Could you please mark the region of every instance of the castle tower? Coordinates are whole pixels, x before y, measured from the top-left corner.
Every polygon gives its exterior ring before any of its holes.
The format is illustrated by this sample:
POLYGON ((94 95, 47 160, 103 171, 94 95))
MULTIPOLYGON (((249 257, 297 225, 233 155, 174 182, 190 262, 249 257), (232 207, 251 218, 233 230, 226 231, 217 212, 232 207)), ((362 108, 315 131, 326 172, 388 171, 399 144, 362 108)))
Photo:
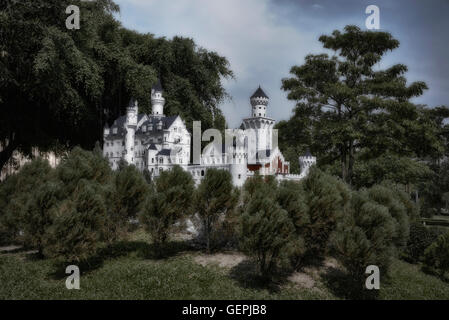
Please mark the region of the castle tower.
POLYGON ((254 158, 253 151, 258 152, 264 150, 271 150, 272 146, 272 132, 275 122, 273 119, 267 117, 267 110, 269 98, 259 85, 259 87, 250 98, 250 102, 252 107, 251 112, 252 117, 243 120, 243 126, 247 134, 248 139, 249 159, 251 163, 254 158))
POLYGON ((315 165, 316 163, 316 157, 311 155, 311 154, 308 148, 306 152, 303 156, 299 156, 300 171, 301 169, 300 174, 302 176, 307 176, 311 166, 315 165))
POLYGON ((252 117, 266 117, 266 114, 269 98, 259 86, 258 88, 250 98, 250 100, 252 107, 252 117))
POLYGON ((157 116, 164 117, 163 110, 165 102, 165 99, 162 94, 163 93, 163 89, 159 78, 158 81, 152 88, 151 93, 152 114, 153 116, 157 116))
POLYGON ((134 147, 135 133, 137 125, 138 109, 138 102, 132 97, 127 108, 126 121, 125 125, 126 129, 125 146, 125 160, 131 165, 134 161, 134 147))
POLYGON ((241 187, 245 182, 247 178, 247 169, 246 146, 246 142, 245 135, 242 131, 238 136, 237 134, 235 142, 237 142, 228 148, 227 152, 229 156, 228 163, 230 163, 230 171, 232 178, 234 186, 241 187))

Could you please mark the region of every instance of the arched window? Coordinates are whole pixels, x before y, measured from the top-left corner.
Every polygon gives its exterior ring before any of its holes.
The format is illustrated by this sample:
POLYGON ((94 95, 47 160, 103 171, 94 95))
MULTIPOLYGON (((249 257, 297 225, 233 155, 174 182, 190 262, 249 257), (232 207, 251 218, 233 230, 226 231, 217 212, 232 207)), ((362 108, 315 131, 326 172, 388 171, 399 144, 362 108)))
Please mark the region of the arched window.
POLYGON ((204 176, 204 170, 201 170, 201 176, 204 176))

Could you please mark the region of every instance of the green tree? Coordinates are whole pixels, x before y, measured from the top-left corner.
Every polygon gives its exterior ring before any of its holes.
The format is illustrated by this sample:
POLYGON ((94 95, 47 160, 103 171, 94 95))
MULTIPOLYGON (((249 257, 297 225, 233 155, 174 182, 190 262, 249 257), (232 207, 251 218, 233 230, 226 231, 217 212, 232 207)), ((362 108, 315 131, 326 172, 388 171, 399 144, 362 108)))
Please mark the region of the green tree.
POLYGON ((439 236, 438 239, 427 248, 424 253, 424 263, 427 268, 437 273, 443 278, 449 270, 449 232, 439 236))
POLYGON ((343 33, 337 30, 330 35, 323 35, 319 39, 324 48, 332 50, 337 54, 331 57, 327 54, 307 55, 304 65, 292 67, 290 71, 293 77, 282 80, 282 88, 288 92, 288 99, 297 102, 294 116, 286 123, 282 123, 277 127, 288 130, 285 139, 281 130, 280 145, 289 144, 302 151, 304 146, 297 143, 300 137, 311 144, 312 152, 318 156, 320 166, 325 165, 338 166, 343 181, 353 184, 356 164, 388 154, 400 157, 418 157, 428 154, 436 154, 442 150, 442 142, 436 134, 438 125, 428 116, 427 109, 418 107, 409 100, 421 95, 427 87, 424 82, 414 82, 408 85, 405 76, 408 68, 402 64, 396 64, 384 70, 374 70, 376 66, 387 52, 396 49, 399 45, 399 41, 393 38, 388 32, 372 31, 363 31, 355 26, 346 26, 343 33), (296 123, 303 125, 298 129, 296 123))
POLYGON ((350 201, 350 191, 345 183, 338 179, 323 172, 316 168, 312 168, 309 173, 306 179, 302 182, 304 190, 304 197, 309 221, 304 227, 303 235, 306 247, 305 259, 319 259, 323 257, 326 251, 328 244, 328 240, 336 225, 339 217, 343 215, 350 201))
POLYGON ((276 199, 281 208, 286 211, 295 229, 295 235, 291 241, 292 250, 291 255, 292 263, 295 268, 299 267, 302 258, 306 250, 304 238, 304 234, 308 224, 310 224, 310 219, 307 205, 305 199, 304 191, 300 183, 291 181, 282 181, 279 185, 278 191, 276 199))
POLYGON ((412 262, 416 263, 420 261, 425 251, 437 238, 437 234, 433 232, 422 224, 422 222, 413 222, 410 227, 410 236, 407 245, 406 254, 406 258, 412 262))
POLYGON ((169 234, 174 224, 187 215, 191 214, 192 208, 192 196, 194 192, 194 183, 190 174, 178 166, 174 166, 171 170, 162 172, 159 177, 155 180, 153 193, 149 194, 139 219, 151 236, 158 256, 163 255, 162 248, 163 244, 168 240, 169 234))
POLYGON ((292 240, 294 240, 295 233, 295 229, 286 211, 280 207, 276 200, 276 190, 270 187, 266 184, 261 186, 252 196, 248 203, 245 205, 245 209, 241 217, 241 239, 240 243, 242 250, 250 256, 255 258, 260 275, 265 278, 269 278, 280 264, 290 258, 292 240))
POLYGON ((108 216, 107 211, 107 206, 100 187, 97 183, 83 179, 79 182, 71 195, 60 203, 55 211, 55 216, 53 224, 49 227, 44 250, 44 254, 50 257, 62 258, 67 262, 79 262, 84 261, 93 256, 102 244, 108 233, 106 229, 108 216))
POLYGON ((75 147, 66 155, 63 158, 56 170, 56 178, 62 182, 61 194, 63 198, 68 198, 76 189, 81 181, 85 180, 93 182, 103 187, 105 192, 112 192, 111 187, 114 185, 113 182, 114 175, 107 160, 97 153, 84 150, 79 147, 75 147))
POLYGON ((392 189, 387 187, 384 185, 376 185, 367 190, 368 195, 370 199, 386 207, 389 213, 392 217, 394 222, 395 230, 394 234, 392 239, 394 244, 397 248, 404 248, 407 242, 409 237, 410 225, 410 219, 407 213, 407 210, 403 203, 399 200, 396 193, 392 189))
POLYGON ((238 189, 234 188, 232 182, 232 176, 228 171, 216 169, 209 169, 196 191, 194 199, 194 206, 201 220, 206 239, 206 247, 207 253, 210 253, 211 248, 210 243, 214 231, 220 218, 225 218, 227 213, 235 208, 239 199, 239 193, 238 189))
POLYGON ((39 191, 43 185, 53 179, 53 170, 46 159, 36 158, 30 162, 26 163, 19 172, 9 177, 3 182, 0 185, 0 224, 3 225, 4 233, 3 237, 11 241, 19 240, 22 242, 24 241, 23 237, 19 237, 19 232, 31 223, 26 217, 26 213, 28 209, 28 205, 33 202, 32 199, 39 191))
POLYGON ((120 8, 111 0, 84 1, 53 0, 17 1, 1 1, 0 8, 0 85, 0 170, 16 150, 30 156, 32 147, 37 147, 42 151, 50 150, 62 151, 77 145, 90 150, 96 141, 102 140, 103 127, 122 115, 131 96, 138 99, 142 112, 149 112, 151 87, 160 76, 167 100, 165 114, 180 114, 189 124, 192 119, 201 120, 205 129, 213 126, 224 129, 225 121, 218 104, 228 96, 222 84, 222 79, 233 77, 226 58, 197 46, 192 39, 176 37, 170 40, 156 37, 149 33, 143 34, 123 28, 114 15, 120 8), (78 5, 81 11, 81 28, 75 32, 66 28, 64 22, 67 17, 65 10, 68 5, 78 5))
POLYGON ((420 196, 421 211, 423 216, 430 217, 433 215, 441 213, 441 209, 445 207, 445 202, 443 196, 446 192, 449 192, 449 163, 448 159, 443 161, 437 161, 430 166, 432 170, 429 179, 424 181, 419 184, 418 188, 420 196))
POLYGON ((112 223, 111 227, 117 230, 117 235, 121 234, 127 231, 127 227, 130 219, 136 219, 138 216, 142 208, 150 189, 149 185, 142 174, 134 165, 127 165, 120 169, 115 173, 114 182, 114 192, 113 199, 109 199, 113 202, 112 223))
MULTIPOLYGON (((76 201, 72 197, 79 189, 83 190, 88 189, 95 190, 96 194, 103 202, 103 204, 106 208, 107 215, 104 219, 105 226, 101 227, 109 232, 99 232, 102 236, 102 240, 110 242, 118 238, 123 227, 123 221, 127 218, 118 219, 117 207, 115 187, 114 174, 107 160, 99 153, 84 150, 78 147, 74 147, 71 152, 64 156, 55 173, 57 179, 60 183, 60 198, 65 201, 67 206, 73 209, 76 201)), ((73 228, 78 227, 74 225, 73 228)))
POLYGON ((23 224, 24 242, 26 245, 37 249, 39 257, 43 257, 44 248, 46 247, 47 243, 48 230, 53 225, 55 217, 55 210, 61 200, 58 198, 60 185, 57 182, 53 181, 51 182, 47 182, 41 185, 32 195, 28 201, 23 219, 23 224))
POLYGON ((364 291, 365 281, 365 271, 367 266, 372 265, 378 266, 382 274, 387 274, 390 265, 394 250, 394 244, 392 240, 395 234, 395 224, 394 220, 390 214, 388 208, 370 199, 370 197, 367 190, 353 191, 350 207, 337 223, 337 228, 332 234, 330 241, 332 249, 349 274, 351 281, 351 287, 347 289, 350 295, 357 295, 359 298, 364 291))

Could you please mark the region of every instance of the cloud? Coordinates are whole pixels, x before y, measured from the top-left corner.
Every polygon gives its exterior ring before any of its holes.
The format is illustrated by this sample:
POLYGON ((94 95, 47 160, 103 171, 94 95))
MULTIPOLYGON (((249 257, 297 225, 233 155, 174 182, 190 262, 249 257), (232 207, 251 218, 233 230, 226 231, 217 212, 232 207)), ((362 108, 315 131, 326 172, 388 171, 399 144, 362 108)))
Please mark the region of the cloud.
POLYGON ((249 97, 260 84, 270 97, 270 105, 268 115, 276 119, 288 118, 294 105, 286 99, 285 94, 280 89, 282 78, 287 76, 291 66, 303 62, 303 58, 314 47, 319 48, 316 37, 312 33, 300 30, 289 24, 283 23, 275 12, 272 3, 267 0, 233 0, 221 1, 199 0, 194 1, 182 0, 159 1, 155 0, 123 0, 117 1, 121 6, 122 21, 125 26, 133 28, 143 32, 150 32, 158 36, 166 36, 171 39, 175 34, 194 38, 197 44, 210 50, 216 51, 229 59, 231 67, 236 76, 236 80, 227 81, 225 85, 233 99, 222 104, 222 109, 230 126, 235 127, 239 126, 241 119, 250 115, 249 97))
MULTIPOLYGON (((320 53, 324 51, 317 39, 322 34, 329 34, 336 29, 341 29, 348 24, 355 24, 364 28, 366 16, 365 9, 371 0, 317 0, 313 2, 306 0, 230 0, 222 1, 200 0, 115 0, 121 7, 120 19, 125 27, 170 38, 176 35, 180 35, 193 38, 197 44, 227 57, 236 76, 236 80, 226 81, 225 86, 233 98, 221 106, 230 127, 238 127, 242 118, 250 115, 249 97, 260 84, 270 98, 268 115, 277 120, 289 118, 295 104, 286 99, 286 95, 281 89, 281 78, 288 77, 291 66, 303 64, 305 55, 312 53, 320 53)), ((417 102, 432 105, 448 103, 449 97, 448 83, 449 69, 446 59, 449 52, 445 31, 449 26, 442 5, 449 7, 443 0, 438 0, 439 6, 428 6, 424 3, 413 1, 397 1, 377 0, 381 11, 381 26, 390 32, 401 41, 401 47, 387 56, 381 67, 385 67, 394 63, 404 63, 409 66, 408 80, 425 80, 431 87, 417 102)))

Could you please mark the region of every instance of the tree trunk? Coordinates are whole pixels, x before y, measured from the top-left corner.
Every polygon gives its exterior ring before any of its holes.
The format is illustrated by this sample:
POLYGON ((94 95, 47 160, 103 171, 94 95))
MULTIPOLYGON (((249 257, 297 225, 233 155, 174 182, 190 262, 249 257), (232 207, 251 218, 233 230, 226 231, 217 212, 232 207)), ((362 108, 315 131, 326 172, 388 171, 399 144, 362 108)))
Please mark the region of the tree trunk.
POLYGON ((352 184, 354 159, 354 149, 353 145, 354 143, 351 139, 349 147, 349 157, 348 170, 347 181, 351 187, 352 184))
POLYGON ((346 162, 346 151, 344 145, 342 145, 340 151, 341 149, 341 164, 342 176, 342 180, 346 182, 347 177, 346 162))

